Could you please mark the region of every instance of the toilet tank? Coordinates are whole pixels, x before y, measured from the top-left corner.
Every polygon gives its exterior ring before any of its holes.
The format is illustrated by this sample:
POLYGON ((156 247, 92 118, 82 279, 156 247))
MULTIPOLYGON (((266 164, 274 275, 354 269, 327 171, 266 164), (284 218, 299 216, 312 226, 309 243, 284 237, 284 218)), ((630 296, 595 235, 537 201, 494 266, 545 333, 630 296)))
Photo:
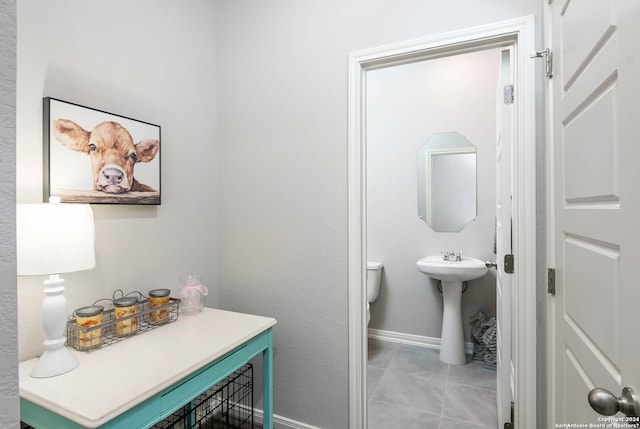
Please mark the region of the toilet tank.
POLYGON ((371 303, 377 298, 379 293, 380 287, 383 264, 381 262, 367 261, 367 302, 371 303))

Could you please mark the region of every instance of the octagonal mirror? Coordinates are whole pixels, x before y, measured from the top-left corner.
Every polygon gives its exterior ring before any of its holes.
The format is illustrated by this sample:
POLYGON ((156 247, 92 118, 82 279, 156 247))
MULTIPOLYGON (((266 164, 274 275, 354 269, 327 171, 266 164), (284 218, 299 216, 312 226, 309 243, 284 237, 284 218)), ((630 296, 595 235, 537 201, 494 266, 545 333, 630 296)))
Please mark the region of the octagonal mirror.
POLYGON ((476 147, 458 132, 434 133, 418 152, 418 216, 436 231, 443 232, 458 232, 477 217, 477 188, 476 147))

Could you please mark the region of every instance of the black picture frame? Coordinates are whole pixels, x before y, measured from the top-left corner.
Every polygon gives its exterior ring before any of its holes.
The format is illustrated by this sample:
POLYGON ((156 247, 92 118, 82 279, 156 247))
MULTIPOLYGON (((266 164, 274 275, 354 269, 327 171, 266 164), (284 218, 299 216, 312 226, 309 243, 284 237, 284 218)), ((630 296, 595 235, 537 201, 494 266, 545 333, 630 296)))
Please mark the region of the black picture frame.
POLYGON ((161 205, 161 170, 160 166, 161 126, 51 97, 43 97, 43 199, 48 202, 51 197, 59 197, 61 202, 74 203, 151 205, 161 205))

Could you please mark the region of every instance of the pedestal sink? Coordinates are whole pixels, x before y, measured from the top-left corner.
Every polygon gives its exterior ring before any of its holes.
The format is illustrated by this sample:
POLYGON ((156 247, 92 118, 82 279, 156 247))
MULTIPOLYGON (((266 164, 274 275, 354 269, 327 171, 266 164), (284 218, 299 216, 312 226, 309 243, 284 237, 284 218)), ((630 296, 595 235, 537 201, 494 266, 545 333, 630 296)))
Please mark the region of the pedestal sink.
POLYGON ((463 257, 459 260, 445 260, 442 255, 421 258, 416 263, 418 270, 432 278, 441 281, 444 307, 441 339, 440 356, 441 361, 451 364, 466 364, 461 308, 462 282, 481 278, 488 270, 484 262, 478 259, 469 257, 463 257))

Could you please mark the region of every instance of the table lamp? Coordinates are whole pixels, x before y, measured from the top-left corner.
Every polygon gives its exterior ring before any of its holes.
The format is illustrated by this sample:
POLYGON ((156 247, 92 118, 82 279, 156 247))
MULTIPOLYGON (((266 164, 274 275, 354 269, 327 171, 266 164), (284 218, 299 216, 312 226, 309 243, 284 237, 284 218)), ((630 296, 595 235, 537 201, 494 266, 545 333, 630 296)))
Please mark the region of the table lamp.
POLYGON ((88 204, 72 204, 41 203, 37 204, 18 204, 16 221, 17 231, 17 274, 21 276, 40 275, 50 275, 44 282, 44 299, 42 305, 42 319, 45 336, 44 351, 30 375, 35 378, 53 377, 70 371, 78 366, 78 361, 65 346, 66 339, 65 333, 68 314, 66 300, 64 296, 64 281, 59 274, 91 269, 95 266, 95 248, 94 241, 95 235, 92 210, 88 204))

